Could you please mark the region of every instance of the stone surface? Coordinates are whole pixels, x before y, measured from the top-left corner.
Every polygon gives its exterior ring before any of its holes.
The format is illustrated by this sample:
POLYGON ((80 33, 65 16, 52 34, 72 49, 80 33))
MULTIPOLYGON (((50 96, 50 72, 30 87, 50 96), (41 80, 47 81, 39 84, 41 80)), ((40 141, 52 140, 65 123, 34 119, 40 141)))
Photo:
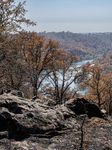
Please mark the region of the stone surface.
POLYGON ((106 149, 112 150, 112 118, 107 116, 106 121, 103 117, 102 113, 96 105, 90 101, 86 99, 82 98, 72 99, 61 105, 56 105, 55 101, 45 98, 43 101, 37 98, 29 100, 30 99, 25 99, 19 95, 13 94, 11 90, 11 92, 0 95, 0 150, 40 150, 71 150, 75 149, 79 150, 81 141, 81 127, 83 119, 84 114, 87 114, 83 128, 84 138, 83 144, 84 150, 88 149, 93 150, 91 149, 102 150, 108 150, 106 149))
POLYGON ((102 118, 103 116, 102 112, 103 113, 104 112, 100 111, 100 110, 92 101, 82 98, 75 98, 77 99, 72 99, 66 102, 65 105, 68 109, 69 108, 74 112, 75 112, 76 115, 87 114, 89 118, 93 117, 96 116, 94 117, 98 117, 102 118))
POLYGON ((2 132, 0 132, 0 139, 7 138, 8 138, 8 132, 6 131, 2 132))
MULTIPOLYGON (((77 126, 78 128, 78 125, 75 118, 72 117, 72 115, 74 115, 73 111, 69 110, 68 108, 63 105, 58 105, 53 107, 49 105, 51 100, 47 102, 42 101, 39 99, 33 100, 24 99, 20 97, 16 96, 11 93, 7 93, 9 94, 4 94, 0 96, 0 131, 2 131, 7 130, 9 134, 9 138, 15 138, 15 139, 20 137, 21 138, 25 136, 29 136, 29 134, 43 134, 47 132, 52 132, 66 129, 73 128, 77 126)), ((51 104, 55 105, 54 104, 53 101, 51 104)))

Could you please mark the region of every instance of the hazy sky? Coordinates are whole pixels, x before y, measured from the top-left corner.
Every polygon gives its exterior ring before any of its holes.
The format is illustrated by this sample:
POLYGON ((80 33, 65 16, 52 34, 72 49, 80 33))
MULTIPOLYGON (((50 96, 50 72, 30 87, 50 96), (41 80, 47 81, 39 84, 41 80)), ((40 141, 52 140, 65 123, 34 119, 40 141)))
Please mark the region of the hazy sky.
MULTIPOLYGON (((26 0, 26 5, 25 7, 28 11, 26 15, 26 18, 28 18, 38 23, 36 27, 28 27, 27 30, 30 31, 42 32, 43 31, 50 32, 71 31, 69 32, 80 33, 99 32, 112 32, 112 0, 26 0)), ((25 0, 14 0, 17 2, 22 2, 25 0)))

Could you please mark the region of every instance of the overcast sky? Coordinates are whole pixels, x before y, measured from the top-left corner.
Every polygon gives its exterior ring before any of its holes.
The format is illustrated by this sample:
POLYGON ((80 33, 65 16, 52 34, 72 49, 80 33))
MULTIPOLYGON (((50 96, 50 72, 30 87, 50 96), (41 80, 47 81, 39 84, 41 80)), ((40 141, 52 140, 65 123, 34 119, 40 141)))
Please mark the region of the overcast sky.
MULTIPOLYGON (((26 15, 26 18, 30 19, 35 22, 37 22, 37 26, 36 27, 32 27, 24 28, 29 31, 42 32, 44 31, 49 32, 55 32, 68 31, 76 33, 82 33, 101 32, 112 32, 112 0, 26 0, 26 5, 25 7, 28 11, 26 15)), ((17 2, 22 2, 25 0, 14 0, 17 2)))

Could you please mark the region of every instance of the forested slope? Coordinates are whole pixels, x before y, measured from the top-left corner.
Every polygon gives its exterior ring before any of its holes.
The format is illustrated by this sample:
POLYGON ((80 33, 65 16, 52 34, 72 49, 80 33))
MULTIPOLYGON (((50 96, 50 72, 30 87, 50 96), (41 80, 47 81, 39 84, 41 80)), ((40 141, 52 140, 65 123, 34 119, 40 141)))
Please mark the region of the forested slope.
POLYGON ((111 51, 112 51, 112 33, 105 33, 83 34, 79 34, 68 32, 57 32, 59 33, 51 32, 48 33, 44 32, 40 32, 39 35, 45 35, 46 39, 52 38, 54 40, 59 42, 60 48, 68 52, 75 52, 79 59, 88 59, 94 58, 98 56, 100 56, 111 51))
POLYGON ((105 54, 101 57, 94 61, 94 64, 98 65, 102 67, 104 72, 109 73, 112 69, 112 52, 109 52, 111 53, 105 54))

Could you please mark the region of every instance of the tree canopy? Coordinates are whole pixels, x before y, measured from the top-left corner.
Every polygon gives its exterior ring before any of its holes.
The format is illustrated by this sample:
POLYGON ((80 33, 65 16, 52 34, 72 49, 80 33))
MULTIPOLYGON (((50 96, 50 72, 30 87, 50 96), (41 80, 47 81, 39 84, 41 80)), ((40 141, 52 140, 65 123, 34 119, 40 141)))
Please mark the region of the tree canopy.
POLYGON ((21 24, 24 23, 27 25, 37 25, 32 21, 29 20, 31 19, 26 19, 25 16, 26 12, 27 12, 24 7, 25 3, 25 0, 23 3, 19 2, 19 4, 15 5, 15 1, 13 0, 0 0, 0 33, 15 32, 21 29, 22 29, 21 24))

